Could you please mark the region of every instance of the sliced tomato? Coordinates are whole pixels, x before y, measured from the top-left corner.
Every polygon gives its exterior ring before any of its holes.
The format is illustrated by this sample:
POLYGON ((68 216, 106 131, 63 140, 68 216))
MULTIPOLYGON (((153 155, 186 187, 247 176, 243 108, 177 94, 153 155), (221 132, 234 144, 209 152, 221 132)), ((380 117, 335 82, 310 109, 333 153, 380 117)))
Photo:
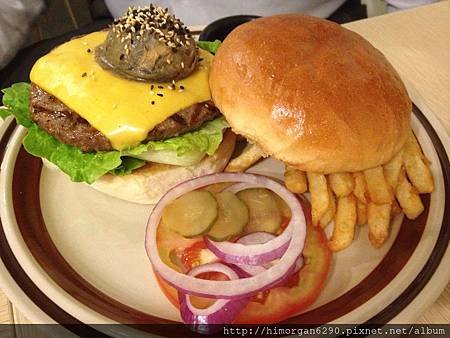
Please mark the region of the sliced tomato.
POLYGON ((274 288, 262 295, 256 295, 243 310, 235 320, 234 324, 254 324, 277 323, 301 312, 314 302, 318 297, 323 288, 329 271, 331 259, 331 253, 327 245, 327 240, 322 228, 318 227, 308 226, 305 248, 303 252, 305 263, 304 267, 286 281, 284 285, 274 288))
MULTIPOLYGON (((307 215, 308 226, 305 247, 303 253, 305 263, 303 268, 287 280, 284 284, 270 290, 256 294, 235 320, 235 324, 254 323, 277 323, 303 311, 316 300, 322 290, 330 268, 331 254, 327 244, 327 239, 321 227, 315 227, 311 225, 310 219, 307 215)), ((183 271, 196 265, 206 263, 209 258, 201 250, 206 250, 202 239, 188 240, 193 242, 189 243, 183 239, 179 241, 175 238, 180 236, 165 233, 163 226, 157 244, 160 252, 169 253, 160 257, 170 266, 177 265, 168 258, 172 250, 177 250, 182 267, 177 269, 183 271), (170 240, 167 235, 171 236, 170 240)), ((177 290, 169 285, 162 279, 156 275, 159 284, 163 292, 172 304, 179 307, 177 290)), ((302 199, 305 214, 309 215, 309 208, 302 199)), ((283 221, 287 225, 288 221, 283 221)))

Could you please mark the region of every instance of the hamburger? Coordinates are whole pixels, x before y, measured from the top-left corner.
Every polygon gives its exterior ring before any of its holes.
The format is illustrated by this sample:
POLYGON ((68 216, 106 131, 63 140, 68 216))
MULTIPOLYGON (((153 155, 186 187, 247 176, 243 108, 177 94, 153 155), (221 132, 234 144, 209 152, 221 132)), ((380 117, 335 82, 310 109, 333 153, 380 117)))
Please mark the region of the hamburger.
POLYGON ((260 158, 270 156, 285 164, 285 185, 294 193, 310 193, 312 209, 312 224, 324 227, 334 220, 333 233, 328 244, 331 250, 340 251, 352 243, 357 225, 368 224, 368 237, 373 246, 380 247, 389 236, 391 219, 403 212, 410 220, 418 217, 425 210, 419 194, 432 192, 434 185, 428 162, 410 127, 412 104, 402 80, 384 55, 358 34, 329 21, 299 14, 287 14, 257 19, 239 26, 228 35, 216 53, 209 78, 213 102, 225 117, 234 133, 245 137, 250 145, 242 155, 232 160, 225 171, 243 171, 260 158))
POLYGON ((107 31, 96 32, 73 39, 57 47, 35 63, 30 74, 31 84, 17 84, 5 90, 3 100, 6 110, 2 110, 2 116, 14 115, 19 123, 28 128, 28 133, 23 142, 27 152, 44 159, 44 163, 62 170, 74 181, 87 183, 104 192, 129 201, 141 203, 155 203, 164 192, 181 181, 197 176, 222 171, 234 149, 234 134, 225 131, 228 126, 211 100, 208 79, 209 70, 213 57, 210 50, 200 49, 183 23, 165 9, 152 6, 141 8, 129 8, 123 17, 116 19, 107 31))

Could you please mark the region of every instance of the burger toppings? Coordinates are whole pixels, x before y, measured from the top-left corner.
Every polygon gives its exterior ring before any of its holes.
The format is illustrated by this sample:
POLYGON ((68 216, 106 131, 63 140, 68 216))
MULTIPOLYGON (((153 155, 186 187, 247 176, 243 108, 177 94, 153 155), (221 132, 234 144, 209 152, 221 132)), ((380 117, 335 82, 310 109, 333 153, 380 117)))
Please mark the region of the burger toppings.
POLYGON ((302 253, 305 241, 306 231, 305 215, 297 197, 275 181, 263 176, 248 174, 234 174, 224 173, 200 177, 183 183, 170 190, 157 204, 150 215, 146 237, 146 249, 155 272, 167 282, 178 290, 181 314, 184 321, 193 324, 231 323, 237 316, 252 296, 286 282, 303 264, 302 253), (258 187, 258 194, 264 193, 276 195, 285 206, 278 211, 289 209, 289 218, 284 226, 275 234, 263 233, 255 224, 251 230, 246 227, 249 219, 248 214, 254 205, 261 202, 254 199, 242 200, 234 193, 246 193, 249 187, 258 187), (186 256, 167 265, 164 258, 159 255, 165 255, 162 247, 158 245, 157 239, 165 237, 168 231, 173 231, 189 238, 207 235, 203 239, 206 245, 205 249, 211 253, 199 255, 198 266, 190 269, 186 275, 176 266, 185 262, 186 256), (218 300, 208 307, 200 309, 193 306, 191 295, 218 300), (234 185, 221 192, 213 194, 214 189, 204 190, 205 186, 226 182, 242 182, 246 184, 234 185), (195 224, 204 224, 203 229, 185 232, 183 227, 195 219, 195 224), (219 273, 223 277, 206 280, 200 276, 205 273, 219 273), (183 217, 188 217, 173 223, 172 214, 182 214, 189 210, 183 217), (223 223, 240 225, 227 231, 223 223), (221 227, 220 231, 214 230, 217 225, 221 227), (231 210, 230 214, 224 214, 226 210, 231 210), (215 236, 209 236, 211 231, 215 236))
MULTIPOLYGON (((209 68, 213 55, 204 50, 197 51, 204 59, 188 77, 183 79, 181 83, 175 80, 177 90, 181 84, 185 89, 181 91, 168 89, 174 86, 171 78, 168 82, 158 84, 154 82, 150 84, 131 80, 117 75, 100 67, 95 60, 95 53, 86 53, 87 48, 93 49, 104 42, 107 32, 96 32, 70 41, 58 47, 37 61, 30 74, 31 81, 47 93, 55 97, 65 105, 84 119, 94 128, 106 137, 110 142, 113 149, 119 150, 128 149, 136 146, 148 138, 149 133, 168 118, 184 109, 190 109, 198 112, 189 115, 197 118, 192 118, 196 123, 185 123, 188 119, 178 119, 174 117, 181 127, 169 135, 163 132, 164 138, 175 136, 201 126, 203 122, 213 118, 217 113, 216 108, 208 109, 215 113, 207 114, 209 118, 203 119, 198 108, 189 108, 190 106, 211 100, 208 81, 209 68), (81 79, 83 73, 88 74, 81 79), (155 86, 152 91, 151 85, 155 86)), ((164 123, 171 127, 176 123, 172 122, 164 123)), ((203 103, 201 107, 204 112, 206 107, 203 103)), ((207 107, 214 107, 210 101, 207 107)), ((157 134, 161 134, 159 127, 157 134)))
MULTIPOLYGON (((31 98, 30 102, 31 118, 43 129, 62 142, 68 144, 78 147, 85 152, 114 150, 111 143, 103 134, 93 127, 85 120, 55 97, 41 89, 36 85, 32 83, 31 90, 31 98)), ((179 135, 198 128, 206 122, 218 117, 220 114, 217 108, 210 101, 193 104, 186 108, 182 109, 155 126, 148 134, 145 141, 155 141, 162 140, 179 135)), ((151 101, 153 105, 156 101, 151 101)))
POLYGON ((114 71, 120 75, 134 80, 150 82, 166 82, 181 79, 190 75, 195 69, 199 58, 195 42, 186 26, 173 15, 169 14, 167 9, 150 5, 149 7, 137 8, 130 7, 124 16, 115 20, 111 26, 106 39, 104 43, 97 47, 95 52, 97 62, 106 69, 114 71))

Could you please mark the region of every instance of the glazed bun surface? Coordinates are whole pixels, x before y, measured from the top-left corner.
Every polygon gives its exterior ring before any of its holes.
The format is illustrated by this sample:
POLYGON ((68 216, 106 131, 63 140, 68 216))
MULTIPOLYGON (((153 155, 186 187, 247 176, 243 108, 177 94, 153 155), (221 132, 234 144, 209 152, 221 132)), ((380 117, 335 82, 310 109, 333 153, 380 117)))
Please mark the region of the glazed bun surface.
POLYGON ((367 41, 357 34, 329 21, 299 14, 275 16, 257 19, 238 27, 224 40, 215 57, 209 79, 213 99, 235 132, 244 136, 252 143, 258 144, 266 154, 302 170, 326 173, 360 171, 385 163, 397 153, 406 141, 410 122, 411 102, 398 74, 384 56, 367 41))

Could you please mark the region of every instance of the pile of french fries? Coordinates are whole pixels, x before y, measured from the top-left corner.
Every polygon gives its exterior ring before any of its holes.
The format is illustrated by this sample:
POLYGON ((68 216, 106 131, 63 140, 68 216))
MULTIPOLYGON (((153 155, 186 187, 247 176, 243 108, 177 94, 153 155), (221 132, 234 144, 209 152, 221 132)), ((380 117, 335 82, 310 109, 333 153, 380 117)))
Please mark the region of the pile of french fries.
POLYGON ((348 173, 335 173, 327 175, 309 172, 303 172, 287 166, 285 173, 285 183, 288 189, 295 193, 301 193, 310 192, 311 198, 313 224, 325 227, 334 219, 334 229, 328 244, 331 250, 338 251, 347 247, 352 243, 357 225, 368 224, 368 234, 369 240, 374 247, 380 247, 389 237, 391 218, 402 212, 410 219, 414 219, 420 215, 424 209, 419 194, 432 192, 434 188, 433 178, 429 166, 429 162, 425 157, 413 133, 410 132, 407 142, 401 151, 385 165, 366 170, 362 172, 348 173))
MULTIPOLYGON (((412 131, 410 131, 406 144, 397 155, 384 165, 360 172, 348 173, 336 173, 325 175, 320 173, 304 172, 288 166, 284 172, 285 184, 290 191, 301 194, 309 191, 311 198, 313 224, 325 227, 334 220, 334 227, 329 243, 330 249, 334 251, 343 250, 351 244, 355 236, 356 226, 367 224, 369 240, 374 247, 380 247, 389 236, 391 219, 402 212, 410 219, 415 219, 421 214, 424 208, 419 194, 430 193, 434 190, 434 184, 428 161, 424 155, 412 131)), ((225 170, 229 172, 242 172, 258 161, 263 155, 262 151, 257 145, 248 145, 244 150, 241 155, 231 161, 225 170)))

